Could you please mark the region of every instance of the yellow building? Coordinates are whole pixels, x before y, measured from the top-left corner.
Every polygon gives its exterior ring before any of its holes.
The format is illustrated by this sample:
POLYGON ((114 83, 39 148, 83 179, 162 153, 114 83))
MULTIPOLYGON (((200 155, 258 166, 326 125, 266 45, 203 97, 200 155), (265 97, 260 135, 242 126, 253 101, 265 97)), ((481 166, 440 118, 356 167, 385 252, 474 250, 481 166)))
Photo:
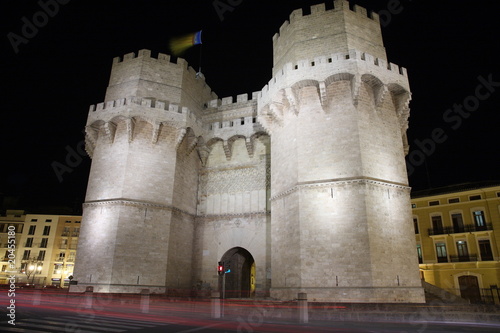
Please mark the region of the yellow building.
POLYGON ((8 277, 12 275, 10 272, 11 270, 9 262, 9 258, 15 260, 17 253, 17 249, 20 245, 25 219, 24 211, 20 210, 7 210, 5 216, 0 216, 0 248, 2 251, 0 259, 0 265, 1 269, 0 276, 0 284, 7 284, 8 277), (14 241, 9 241, 9 230, 14 238, 14 241), (13 251, 9 251, 9 245, 14 245, 13 251))
POLYGON ((55 286, 68 287, 70 281, 69 277, 73 275, 74 264, 76 253, 77 245, 80 229, 81 216, 60 216, 55 236, 54 247, 51 264, 53 268, 51 280, 51 284, 55 286))
POLYGON ((500 234, 500 183, 483 183, 459 184, 447 187, 416 192, 412 194, 413 221, 415 226, 417 249, 420 265, 421 278, 431 284, 468 300, 473 303, 500 303, 500 234))
POLYGON ((0 284, 7 284, 7 277, 13 274, 8 263, 9 256, 8 245, 8 230, 15 230, 15 268, 16 282, 18 286, 30 285, 64 287, 69 285, 69 278, 73 273, 76 250, 80 227, 81 216, 44 215, 40 214, 29 214, 25 215, 24 211, 14 211, 8 210, 6 216, 0 216, 0 246, 6 250, 2 254, 0 266, 2 270, 0 277, 0 284))

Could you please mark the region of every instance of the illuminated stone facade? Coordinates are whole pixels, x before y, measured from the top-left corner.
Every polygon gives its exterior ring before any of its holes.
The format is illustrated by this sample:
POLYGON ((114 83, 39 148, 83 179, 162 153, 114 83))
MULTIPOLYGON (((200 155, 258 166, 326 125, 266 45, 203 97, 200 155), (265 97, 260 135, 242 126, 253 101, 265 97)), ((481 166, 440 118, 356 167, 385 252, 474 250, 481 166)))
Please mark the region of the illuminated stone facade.
POLYGON ((295 10, 273 39, 274 51, 273 77, 260 92, 218 99, 201 77, 180 58, 173 64, 165 53, 153 58, 147 49, 114 60, 105 102, 90 108, 86 129, 87 150, 93 158, 85 204, 75 274, 78 284, 71 289, 79 292, 89 285, 102 292, 138 292, 142 289, 158 292, 176 293, 189 291, 204 292, 221 287, 216 268, 218 260, 231 265, 226 284, 231 297, 270 296, 281 299, 294 299, 298 292, 308 292, 309 299, 360 302, 424 302, 418 271, 405 160, 410 94, 406 70, 387 62, 378 17, 357 6, 351 11, 347 2, 338 0, 328 11, 324 5, 312 6, 309 16, 295 10))

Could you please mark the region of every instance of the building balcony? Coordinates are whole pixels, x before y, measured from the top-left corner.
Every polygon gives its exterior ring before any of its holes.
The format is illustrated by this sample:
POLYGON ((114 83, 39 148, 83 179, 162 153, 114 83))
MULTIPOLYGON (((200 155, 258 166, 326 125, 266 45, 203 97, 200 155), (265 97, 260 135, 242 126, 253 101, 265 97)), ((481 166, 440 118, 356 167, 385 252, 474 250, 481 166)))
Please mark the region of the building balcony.
POLYGON ((428 234, 429 236, 438 235, 448 234, 463 233, 478 232, 480 231, 493 230, 493 228, 492 223, 486 223, 486 224, 482 226, 478 226, 474 224, 469 224, 462 226, 448 226, 441 228, 429 228, 428 230, 428 234))
POLYGON ((69 236, 69 232, 64 232, 60 235, 63 237, 68 237, 69 236))
POLYGON ((453 262, 467 262, 478 261, 479 257, 475 254, 469 254, 467 255, 461 255, 463 256, 455 255, 450 255, 450 261, 453 262))

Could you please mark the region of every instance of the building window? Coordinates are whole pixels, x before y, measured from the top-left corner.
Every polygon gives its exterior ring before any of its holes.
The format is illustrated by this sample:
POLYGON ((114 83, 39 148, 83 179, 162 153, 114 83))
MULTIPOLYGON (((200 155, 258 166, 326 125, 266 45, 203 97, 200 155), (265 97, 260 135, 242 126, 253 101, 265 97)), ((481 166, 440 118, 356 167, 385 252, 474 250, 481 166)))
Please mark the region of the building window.
POLYGON ((62 239, 61 242, 60 248, 62 249, 66 249, 67 248, 68 240, 66 239, 62 239))
POLYGON ((31 219, 31 222, 37 222, 37 219, 31 219))
POLYGON ((60 252, 59 257, 58 256, 57 261, 64 261, 65 257, 65 252, 60 252))
POLYGON ((42 238, 40 245, 40 248, 47 248, 48 240, 48 238, 42 238))
POLYGON ((461 261, 469 261, 469 255, 466 241, 462 241, 462 240, 456 242, 458 256, 458 260, 461 261))
POLYGON ((480 210, 473 212, 474 223, 476 228, 476 230, 485 230, 486 226, 484 211, 480 210))
POLYGON ((417 218, 413 218, 413 219, 415 234, 419 234, 418 220, 417 218))
POLYGON ((465 231, 462 214, 460 213, 455 213, 451 215, 451 219, 452 219, 454 233, 460 233, 465 231))
POLYGON ((67 237, 65 236, 69 236, 70 231, 70 227, 64 227, 63 231, 62 236, 67 237))
POLYGON ((31 250, 25 250, 23 254, 23 256, 22 260, 29 260, 30 258, 31 250))
POLYGON ((50 226, 45 226, 43 231, 43 235, 49 235, 50 233, 50 226))
POLYGON ((34 235, 36 230, 36 226, 35 225, 31 225, 29 228, 28 236, 29 235, 34 235))
POLYGON ((422 251, 421 244, 417 244, 417 251, 418 259, 420 264, 423 263, 422 251))
POLYGON ((53 274, 61 274, 63 266, 62 264, 54 264, 54 269, 53 274))
POLYGON ((39 254, 37 259, 40 261, 43 261, 45 259, 45 255, 46 251, 44 250, 40 251, 39 250, 39 254))
POLYGON ((497 192, 496 195, 498 197, 500 197, 500 192, 497 192))
POLYGON ((412 203, 411 206, 413 208, 417 208, 417 205, 414 203, 412 203))
POLYGON ((79 237, 79 232, 80 228, 79 227, 75 227, 73 230, 72 237, 79 237))
POLYGON ((435 235, 442 234, 444 233, 442 221, 442 217, 440 216, 433 216, 431 217, 432 223, 432 234, 435 235))
POLYGON ((489 240, 479 240, 478 242, 481 258, 481 260, 486 261, 490 261, 494 260, 491 246, 489 240))
POLYGON ((65 223, 71 223, 73 221, 69 220, 66 220, 65 223))
POLYGON ((81 223, 81 221, 75 221, 75 223, 81 223))
POLYGON ((45 222, 52 222, 52 219, 46 219, 45 222))
POLYGON ((7 268, 7 265, 2 265, 2 272, 6 272, 7 268))
POLYGON ((469 196, 469 199, 470 201, 479 200, 481 199, 481 195, 472 195, 474 196, 469 196))
POLYGON ((67 260, 69 262, 74 262, 75 258, 75 252, 70 252, 70 253, 67 260))
POLYGON ((33 242, 33 238, 27 238, 26 241, 25 247, 32 247, 33 242))
POLYGON ((427 204, 430 206, 435 206, 440 204, 439 200, 435 200, 437 201, 431 201, 427 204))
POLYGON ((452 199, 448 199, 448 203, 459 203, 460 201, 460 199, 458 198, 450 198, 452 199))
POLYGON ((436 252, 438 264, 440 262, 448 262, 446 247, 445 243, 436 243, 436 252))

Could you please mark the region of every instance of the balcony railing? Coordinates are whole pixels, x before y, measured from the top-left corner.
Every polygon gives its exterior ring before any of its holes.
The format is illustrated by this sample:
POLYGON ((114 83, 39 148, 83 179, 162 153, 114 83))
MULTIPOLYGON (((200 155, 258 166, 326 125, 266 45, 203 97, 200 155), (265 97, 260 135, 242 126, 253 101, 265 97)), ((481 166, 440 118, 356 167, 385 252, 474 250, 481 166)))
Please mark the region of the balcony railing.
POLYGON ((435 235, 450 234, 459 233, 474 232, 490 230, 494 230, 493 229, 492 223, 486 223, 486 224, 482 226, 478 226, 474 224, 469 224, 462 226, 446 226, 442 228, 429 228, 428 231, 429 236, 435 235))
POLYGON ((461 255, 463 256, 457 255, 450 255, 450 261, 453 262, 465 262, 478 261, 479 257, 475 254, 469 254, 467 255, 461 255))

